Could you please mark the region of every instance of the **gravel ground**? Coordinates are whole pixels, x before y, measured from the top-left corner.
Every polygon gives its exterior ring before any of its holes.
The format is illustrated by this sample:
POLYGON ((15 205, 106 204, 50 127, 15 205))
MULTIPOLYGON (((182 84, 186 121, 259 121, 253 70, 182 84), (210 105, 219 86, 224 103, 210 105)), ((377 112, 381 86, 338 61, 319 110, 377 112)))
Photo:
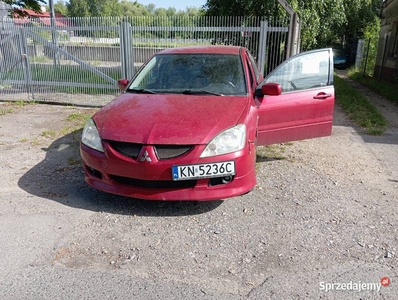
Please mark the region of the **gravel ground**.
POLYGON ((95 110, 61 106, 36 104, 23 106, 0 104, 0 172, 2 180, 0 187, 0 254, 0 299, 394 299, 398 293, 397 251, 398 189, 398 143, 397 108, 360 87, 386 114, 391 121, 386 135, 373 137, 365 135, 361 129, 354 126, 336 106, 333 136, 272 146, 273 155, 260 148, 257 166, 258 183, 254 191, 244 196, 206 203, 145 201, 110 195, 91 189, 84 183, 78 150, 79 132, 62 133, 75 124, 66 118, 72 114, 91 114, 95 110), (382 277, 389 277, 390 286, 379 286, 382 277), (358 286, 363 284, 378 289, 358 291, 358 286))

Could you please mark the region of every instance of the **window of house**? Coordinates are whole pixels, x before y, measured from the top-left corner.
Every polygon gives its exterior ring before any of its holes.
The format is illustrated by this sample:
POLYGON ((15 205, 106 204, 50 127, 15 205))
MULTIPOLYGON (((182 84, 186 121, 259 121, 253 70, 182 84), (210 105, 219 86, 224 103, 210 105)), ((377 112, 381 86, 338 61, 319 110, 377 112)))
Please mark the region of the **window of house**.
POLYGON ((392 31, 391 33, 389 45, 390 45, 389 50, 390 50, 388 54, 389 57, 395 57, 395 59, 398 55, 398 22, 394 22, 392 26, 392 31))

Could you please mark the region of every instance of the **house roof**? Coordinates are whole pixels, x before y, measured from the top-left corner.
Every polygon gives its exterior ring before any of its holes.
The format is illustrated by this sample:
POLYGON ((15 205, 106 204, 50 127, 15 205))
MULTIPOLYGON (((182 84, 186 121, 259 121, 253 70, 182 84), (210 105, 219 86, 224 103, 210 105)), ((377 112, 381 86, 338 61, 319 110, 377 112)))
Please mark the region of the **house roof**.
MULTIPOLYGON (((25 15, 26 13, 26 17, 20 17, 16 14, 14 14, 15 18, 14 19, 15 24, 21 25, 29 23, 34 19, 39 19, 44 25, 51 26, 51 16, 50 12, 43 11, 38 13, 32 10, 28 9, 20 9, 25 15)), ((71 26, 71 22, 67 19, 62 14, 55 12, 55 16, 56 26, 62 27, 71 26)))
MULTIPOLYGON (((26 9, 23 8, 19 10, 31 17, 42 18, 50 18, 51 16, 50 12, 44 11, 38 12, 32 11, 34 10, 26 9)), ((58 17, 63 18, 64 16, 62 14, 55 12, 55 17, 58 17)))

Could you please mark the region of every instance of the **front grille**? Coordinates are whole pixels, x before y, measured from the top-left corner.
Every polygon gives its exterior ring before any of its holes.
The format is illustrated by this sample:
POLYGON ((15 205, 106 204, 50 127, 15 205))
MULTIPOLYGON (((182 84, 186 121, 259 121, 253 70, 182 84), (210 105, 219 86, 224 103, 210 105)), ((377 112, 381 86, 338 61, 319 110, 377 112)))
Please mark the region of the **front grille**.
MULTIPOLYGON (((190 145, 154 145, 153 147, 157 156, 159 160, 165 160, 178 157, 183 155, 189 152, 194 147, 190 145)), ((123 155, 134 159, 138 159, 137 158, 141 150, 144 145, 140 144, 131 143, 114 141, 108 141, 112 148, 123 155)))
POLYGON ((175 158, 189 152, 193 147, 194 146, 186 145, 155 145, 154 148, 157 156, 159 160, 175 158))
POLYGON ((196 184, 196 180, 173 181, 148 180, 144 180, 138 179, 119 176, 115 175, 111 175, 111 178, 117 182, 120 183, 137 187, 155 189, 178 189, 193 188, 196 184))
POLYGON ((117 151, 123 155, 135 159, 137 158, 141 150, 142 146, 141 144, 127 143, 125 142, 109 141, 109 144, 117 151))

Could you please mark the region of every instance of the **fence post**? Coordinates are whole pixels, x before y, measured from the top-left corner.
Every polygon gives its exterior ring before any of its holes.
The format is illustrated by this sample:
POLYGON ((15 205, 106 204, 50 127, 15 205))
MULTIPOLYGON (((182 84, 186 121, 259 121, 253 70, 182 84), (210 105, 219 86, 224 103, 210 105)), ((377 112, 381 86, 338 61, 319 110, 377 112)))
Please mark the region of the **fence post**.
POLYGON ((260 26, 260 37, 258 55, 258 59, 257 59, 261 74, 264 75, 265 70, 266 56, 267 51, 266 47, 267 43, 268 21, 261 21, 260 26))
MULTIPOLYGON (((57 34, 56 23, 55 17, 53 0, 49 0, 50 14, 50 18, 51 32, 52 42, 55 46, 58 51, 58 40, 57 34)), ((59 52, 57 51, 54 51, 53 61, 54 65, 54 67, 61 64, 60 63, 59 52)))
POLYGON ((294 13, 291 17, 289 28, 288 39, 287 52, 286 59, 291 57, 298 53, 299 53, 300 43, 300 36, 301 26, 299 18, 297 13, 294 13))
POLYGON ((371 40, 370 37, 368 42, 366 54, 364 67, 363 74, 364 75, 366 74, 367 64, 369 56, 370 46, 371 40))
POLYGON ((355 62, 355 69, 358 70, 359 70, 362 64, 363 55, 364 49, 364 41, 363 39, 359 39, 358 42, 356 55, 355 62))
POLYGON ((32 99, 35 99, 34 92, 33 94, 32 87, 32 79, 30 65, 29 60, 29 56, 27 42, 27 38, 25 34, 25 32, 23 28, 22 29, 21 27, 19 36, 20 48, 20 56, 22 67, 23 69, 26 82, 26 86, 27 94, 32 94, 32 99))
POLYGON ((122 73, 122 77, 127 79, 131 79, 134 74, 134 57, 132 41, 132 29, 131 24, 127 21, 123 20, 121 25, 120 32, 120 43, 121 59, 122 67, 121 65, 122 73))

